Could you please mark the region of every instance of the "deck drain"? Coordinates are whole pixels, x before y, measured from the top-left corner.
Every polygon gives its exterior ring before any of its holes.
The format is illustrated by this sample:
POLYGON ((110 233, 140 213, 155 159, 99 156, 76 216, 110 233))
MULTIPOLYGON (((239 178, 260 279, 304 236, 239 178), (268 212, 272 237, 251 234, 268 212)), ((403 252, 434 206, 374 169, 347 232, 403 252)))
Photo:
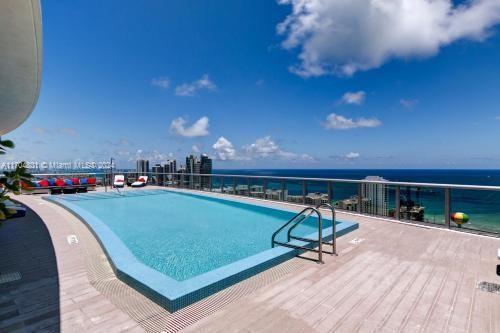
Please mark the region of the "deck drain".
POLYGON ((12 272, 0 273, 0 284, 3 284, 15 281, 20 280, 22 277, 20 272, 16 271, 17 272, 12 272))
POLYGON ((355 245, 360 243, 364 241, 364 239, 362 238, 355 238, 350 241, 349 242, 349 243, 354 244, 355 244, 355 245))
POLYGON ((500 294, 500 284, 493 283, 484 281, 480 281, 482 282, 477 283, 477 288, 483 291, 493 293, 500 294))

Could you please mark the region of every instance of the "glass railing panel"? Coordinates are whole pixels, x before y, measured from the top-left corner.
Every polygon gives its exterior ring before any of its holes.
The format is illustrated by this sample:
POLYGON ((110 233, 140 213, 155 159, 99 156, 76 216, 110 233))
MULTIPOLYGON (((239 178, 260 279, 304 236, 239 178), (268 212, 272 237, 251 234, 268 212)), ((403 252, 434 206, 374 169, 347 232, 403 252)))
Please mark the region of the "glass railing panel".
POLYGON ((282 187, 284 183, 280 180, 274 179, 266 179, 266 199, 270 200, 279 201, 284 201, 284 190, 282 187))
POLYGON ((293 203, 302 204, 304 203, 303 181, 298 181, 286 180, 285 187, 285 201, 293 203))
POLYGON ((396 218, 396 186, 391 185, 387 185, 388 199, 387 206, 387 215, 383 215, 383 217, 396 218))
POLYGON ((251 197, 260 198, 264 198, 264 183, 263 179, 259 178, 250 178, 250 195, 251 197))
POLYGON ((211 189, 213 192, 222 193, 222 186, 223 184, 222 177, 216 176, 212 176, 212 185, 211 189))
POLYGON ((222 177, 223 179, 224 185, 222 191, 225 194, 234 194, 236 185, 235 184, 235 178, 233 177, 222 177))
POLYGON ((205 191, 210 191, 211 187, 211 176, 200 176, 199 179, 199 184, 200 190, 205 191))
POLYGON ((333 182, 332 185, 332 193, 333 191, 332 199, 332 203, 335 208, 339 210, 351 211, 358 212, 358 184, 353 183, 333 182))
POLYGON ((172 187, 177 186, 177 185, 179 181, 179 176, 174 174, 164 174, 163 177, 164 181, 163 186, 172 187))
POLYGON ((305 204, 312 206, 317 206, 323 203, 329 203, 328 186, 328 182, 314 181, 307 181, 305 189, 306 189, 305 204))
POLYGON ((249 194, 249 179, 245 177, 235 177, 235 195, 244 196, 248 196, 249 194))
POLYGON ((432 223, 433 224, 438 224, 445 225, 444 207, 444 189, 439 188, 419 187, 400 187, 400 219, 403 220, 432 223))
POLYGON ((500 202, 500 191, 471 190, 451 189, 451 200, 450 211, 451 215, 450 228, 474 230, 500 234, 500 207, 498 203, 500 202), (461 214, 452 215, 455 213, 463 213, 468 217, 468 221, 464 223, 461 214))

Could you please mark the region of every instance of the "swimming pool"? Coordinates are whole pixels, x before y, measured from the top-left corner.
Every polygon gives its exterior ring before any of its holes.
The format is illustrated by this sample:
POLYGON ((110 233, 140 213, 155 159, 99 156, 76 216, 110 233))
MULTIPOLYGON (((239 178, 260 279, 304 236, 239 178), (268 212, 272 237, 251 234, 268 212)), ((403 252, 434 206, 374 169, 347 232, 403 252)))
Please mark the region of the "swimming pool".
MULTIPOLYGON (((296 255, 296 250, 282 247, 271 248, 272 233, 294 216, 294 212, 275 209, 263 206, 183 192, 164 190, 123 191, 121 196, 114 192, 82 194, 46 197, 51 201, 59 204, 68 209, 86 223, 100 242, 112 264, 118 277, 172 311, 176 310, 296 255)), ((300 236, 317 235, 316 219, 312 217, 295 229, 294 234, 300 236)), ((337 233, 341 235, 357 228, 357 224, 337 221, 337 233)), ((324 221, 325 235, 329 235, 331 221, 324 221)), ((282 233, 279 237, 283 242, 287 233, 282 233)))

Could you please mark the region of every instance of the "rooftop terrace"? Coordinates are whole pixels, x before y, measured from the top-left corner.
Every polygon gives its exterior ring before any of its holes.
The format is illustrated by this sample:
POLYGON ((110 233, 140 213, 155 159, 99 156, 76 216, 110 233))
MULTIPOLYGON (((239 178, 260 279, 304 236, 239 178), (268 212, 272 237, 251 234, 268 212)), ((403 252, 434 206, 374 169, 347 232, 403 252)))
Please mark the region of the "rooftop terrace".
MULTIPOLYGON (((8 220, 0 234, 1 267, 3 272, 21 272, 22 279, 0 285, 0 331, 139 331, 159 332, 164 331, 254 331, 325 332, 329 331, 350 332, 359 331, 500 332, 500 295, 477 289, 479 281, 499 282, 496 253, 500 245, 500 239, 340 212, 338 218, 359 222, 359 229, 338 240, 339 257, 324 255, 324 265, 296 258, 254 276, 192 305, 173 313, 168 312, 116 278, 98 242, 81 222, 65 210, 43 200, 38 195, 24 195, 19 199, 31 208, 26 219, 8 220)), ((286 206, 298 211, 301 206, 241 197, 235 200, 259 200, 261 205, 286 206)), ((215 196, 228 196, 220 193, 210 193, 215 196)))

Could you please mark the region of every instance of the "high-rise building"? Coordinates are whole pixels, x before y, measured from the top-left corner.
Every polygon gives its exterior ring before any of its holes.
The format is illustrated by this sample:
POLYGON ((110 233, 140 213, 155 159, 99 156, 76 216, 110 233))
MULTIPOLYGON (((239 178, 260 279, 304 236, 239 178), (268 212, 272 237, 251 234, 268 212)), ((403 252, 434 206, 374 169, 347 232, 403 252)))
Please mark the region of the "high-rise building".
MULTIPOLYGON (((362 208, 364 213, 372 214, 382 216, 388 216, 388 193, 386 184, 376 183, 362 183, 361 188, 362 204, 362 208)), ((383 178, 378 176, 369 176, 365 178, 365 180, 382 182, 387 181, 383 178)))
POLYGON ((177 171, 176 160, 166 160, 168 161, 164 163, 164 172, 167 173, 177 173, 177 171))
POLYGON ((200 166, 200 173, 205 174, 211 174, 212 172, 212 161, 209 157, 208 155, 204 154, 201 155, 200 166))
POLYGON ((142 160, 137 160, 137 166, 136 168, 138 176, 143 175, 147 175, 148 172, 149 174, 149 162, 148 160, 144 160, 140 159, 142 160))
POLYGON ((206 176, 199 176, 199 174, 212 174, 212 160, 206 154, 202 154, 200 159, 193 155, 186 156, 186 173, 189 174, 189 184, 193 187, 209 187, 210 177, 206 176))
MULTIPOLYGON (((204 154, 201 155, 200 166, 200 173, 203 174, 211 174, 212 172, 212 161, 209 157, 208 155, 204 154)), ((201 184, 202 188, 206 188, 209 187, 210 183, 210 177, 208 176, 201 176, 201 184)))
POLYGON ((196 185, 200 183, 197 180, 198 177, 194 176, 194 174, 199 174, 200 170, 200 164, 196 156, 192 155, 190 155, 186 157, 186 173, 188 174, 189 184, 190 187, 196 187, 196 185))
POLYGON ((165 181, 164 168, 164 167, 159 164, 157 164, 152 167, 152 171, 153 181, 158 185, 163 185, 164 181, 165 181))

